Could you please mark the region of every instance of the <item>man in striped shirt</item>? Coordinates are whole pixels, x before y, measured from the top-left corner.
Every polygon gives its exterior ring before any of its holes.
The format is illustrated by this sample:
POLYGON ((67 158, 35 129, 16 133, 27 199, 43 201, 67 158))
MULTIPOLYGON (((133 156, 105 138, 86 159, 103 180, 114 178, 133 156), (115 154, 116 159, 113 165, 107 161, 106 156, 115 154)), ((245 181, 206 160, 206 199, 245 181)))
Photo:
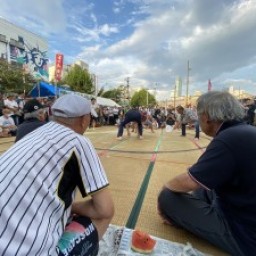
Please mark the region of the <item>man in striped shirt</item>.
POLYGON ((97 255, 98 249, 98 243, 106 230, 114 214, 114 206, 108 187, 109 183, 101 163, 90 141, 83 135, 90 122, 90 113, 91 109, 89 101, 80 96, 71 94, 60 97, 52 106, 53 120, 32 132, 16 143, 0 157, 0 249, 1 255, 32 255, 49 255, 53 256, 74 255, 97 255), (74 202, 77 187, 80 191, 82 196, 90 198, 87 200, 74 202))

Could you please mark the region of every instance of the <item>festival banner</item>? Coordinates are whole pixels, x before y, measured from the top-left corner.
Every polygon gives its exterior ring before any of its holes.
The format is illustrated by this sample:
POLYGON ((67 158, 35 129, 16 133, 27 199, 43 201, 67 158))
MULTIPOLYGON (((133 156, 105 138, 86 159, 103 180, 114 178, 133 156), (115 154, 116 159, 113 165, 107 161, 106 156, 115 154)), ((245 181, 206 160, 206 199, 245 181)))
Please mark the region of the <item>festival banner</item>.
POLYGON ((63 66, 64 55, 59 53, 57 55, 56 53, 55 69, 55 79, 56 81, 60 81, 61 79, 62 72, 63 66))

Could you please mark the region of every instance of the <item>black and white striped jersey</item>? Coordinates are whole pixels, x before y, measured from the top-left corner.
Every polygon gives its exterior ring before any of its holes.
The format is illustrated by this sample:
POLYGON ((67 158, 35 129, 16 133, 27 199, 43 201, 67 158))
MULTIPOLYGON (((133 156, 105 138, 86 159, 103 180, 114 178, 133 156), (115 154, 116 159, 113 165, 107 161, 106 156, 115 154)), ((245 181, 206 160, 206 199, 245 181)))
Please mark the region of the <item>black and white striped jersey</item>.
POLYGON ((67 220, 70 215, 71 205, 74 199, 76 187, 80 189, 82 195, 85 196, 97 191, 109 185, 105 172, 94 148, 89 140, 85 137, 76 133, 70 129, 54 122, 50 122, 32 132, 16 143, 0 157, 0 252, 1 256, 8 255, 29 255, 33 256, 38 255, 57 255, 56 246, 64 230, 67 220))

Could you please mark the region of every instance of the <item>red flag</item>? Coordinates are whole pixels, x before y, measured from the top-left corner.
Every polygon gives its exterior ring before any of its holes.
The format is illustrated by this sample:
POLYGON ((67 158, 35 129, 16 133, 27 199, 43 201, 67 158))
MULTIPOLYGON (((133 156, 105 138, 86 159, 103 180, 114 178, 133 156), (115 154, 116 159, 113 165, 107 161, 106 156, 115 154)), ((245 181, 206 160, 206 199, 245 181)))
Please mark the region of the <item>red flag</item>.
POLYGON ((212 84, 210 78, 208 81, 208 91, 211 91, 212 89, 212 84))

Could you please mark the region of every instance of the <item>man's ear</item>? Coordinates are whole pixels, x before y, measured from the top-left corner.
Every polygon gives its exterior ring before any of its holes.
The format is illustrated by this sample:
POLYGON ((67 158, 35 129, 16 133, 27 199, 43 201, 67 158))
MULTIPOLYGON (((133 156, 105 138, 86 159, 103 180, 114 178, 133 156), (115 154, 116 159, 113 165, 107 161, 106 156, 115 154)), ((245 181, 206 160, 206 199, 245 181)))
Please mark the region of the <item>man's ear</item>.
POLYGON ((207 123, 211 123, 211 121, 208 114, 205 113, 204 116, 205 114, 206 121, 207 123))
MULTIPOLYGON (((89 115, 85 115, 84 117, 83 115, 82 122, 82 128, 85 129, 89 126, 90 122, 90 118, 89 119, 88 116, 89 115)), ((90 114, 89 116, 90 117, 90 114)))

